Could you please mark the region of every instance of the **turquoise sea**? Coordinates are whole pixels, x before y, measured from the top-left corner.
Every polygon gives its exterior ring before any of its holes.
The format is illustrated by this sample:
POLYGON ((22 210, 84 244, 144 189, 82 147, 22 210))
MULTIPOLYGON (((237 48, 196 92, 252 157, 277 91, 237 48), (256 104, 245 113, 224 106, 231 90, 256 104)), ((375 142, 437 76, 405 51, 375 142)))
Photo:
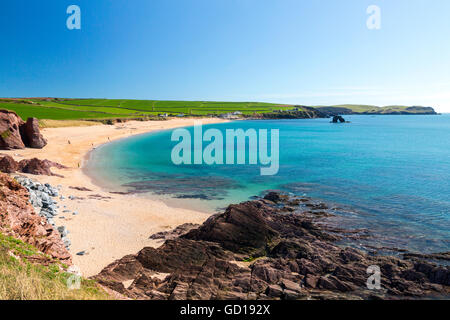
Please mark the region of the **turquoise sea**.
POLYGON ((340 222, 344 227, 367 228, 379 245, 401 248, 424 252, 450 251, 450 115, 428 116, 352 115, 345 118, 351 123, 341 124, 331 124, 329 119, 282 120, 264 121, 238 121, 204 126, 204 131, 208 128, 224 129, 280 129, 280 169, 276 176, 260 176, 260 165, 174 165, 171 161, 171 150, 177 143, 171 141, 172 130, 141 135, 113 142, 102 146, 92 152, 86 166, 87 172, 99 183, 113 191, 128 191, 146 196, 164 198, 172 205, 187 206, 212 212, 229 204, 244 201, 269 189, 278 189, 298 195, 314 197, 344 209, 336 211, 341 217, 340 222))

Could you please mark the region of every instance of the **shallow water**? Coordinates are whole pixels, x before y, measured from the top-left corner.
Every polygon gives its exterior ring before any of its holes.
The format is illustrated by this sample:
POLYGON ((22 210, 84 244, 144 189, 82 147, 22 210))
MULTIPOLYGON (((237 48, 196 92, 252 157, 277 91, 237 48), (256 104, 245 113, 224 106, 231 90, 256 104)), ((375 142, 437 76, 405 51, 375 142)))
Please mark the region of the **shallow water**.
POLYGON ((170 140, 172 131, 165 131, 137 136, 104 145, 93 152, 87 165, 87 170, 96 180, 108 185, 112 189, 155 194, 178 199, 178 204, 189 203, 190 207, 217 209, 232 203, 243 201, 268 189, 280 189, 299 195, 305 195, 331 202, 350 208, 342 223, 357 228, 369 228, 381 244, 425 252, 450 251, 450 115, 432 116, 354 116, 345 117, 352 122, 338 125, 329 123, 329 119, 256 121, 241 121, 203 126, 205 128, 216 128, 222 131, 229 128, 280 129, 280 170, 276 176, 260 176, 260 165, 185 165, 177 166, 171 163, 171 150, 176 143, 170 140))

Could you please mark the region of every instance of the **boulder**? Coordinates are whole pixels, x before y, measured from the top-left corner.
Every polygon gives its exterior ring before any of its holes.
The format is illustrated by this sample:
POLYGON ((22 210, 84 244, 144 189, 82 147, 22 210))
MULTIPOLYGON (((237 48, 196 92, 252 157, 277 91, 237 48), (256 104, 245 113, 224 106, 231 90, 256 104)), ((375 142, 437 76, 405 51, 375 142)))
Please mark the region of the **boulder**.
POLYGON ((26 147, 35 148, 43 148, 47 143, 47 142, 39 131, 39 121, 35 118, 28 118, 26 124, 15 112, 7 110, 0 110, 0 149, 6 150, 21 149, 26 147))
POLYGON ((19 170, 19 164, 10 156, 7 155, 0 159, 0 171, 4 173, 14 173, 19 170))
POLYGON ((30 148, 34 148, 41 149, 47 145, 47 141, 44 138, 40 132, 38 118, 28 118, 27 122, 20 126, 20 133, 25 146, 30 148))
POLYGON ((30 159, 19 161, 19 165, 21 172, 26 173, 37 175, 46 175, 51 176, 53 175, 51 171, 50 172, 50 167, 49 163, 44 160, 40 160, 36 158, 32 158, 34 159, 30 159))
POLYGON ((254 202, 248 202, 237 205, 230 205, 222 215, 210 217, 200 228, 192 230, 182 237, 194 240, 201 240, 219 243, 222 247, 231 251, 257 256, 265 252, 267 243, 279 234, 266 223, 265 215, 269 214, 274 209, 263 205, 259 201, 254 202))
POLYGON ((0 149, 6 150, 21 149, 25 148, 20 132, 20 128, 24 123, 22 120, 15 112, 6 110, 0 110, 0 149))

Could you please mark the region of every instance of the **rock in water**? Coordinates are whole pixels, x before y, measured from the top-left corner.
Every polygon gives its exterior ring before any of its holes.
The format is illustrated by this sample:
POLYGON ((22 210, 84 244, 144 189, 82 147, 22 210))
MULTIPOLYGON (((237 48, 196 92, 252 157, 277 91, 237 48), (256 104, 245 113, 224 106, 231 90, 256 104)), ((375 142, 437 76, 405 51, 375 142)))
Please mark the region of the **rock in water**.
POLYGON ((41 149, 47 145, 47 141, 44 138, 40 132, 38 118, 28 118, 27 122, 20 126, 20 132, 24 143, 26 147, 33 148, 41 149))
POLYGON ((224 213, 212 216, 201 226, 177 238, 167 241, 159 248, 147 247, 134 255, 128 255, 106 267, 95 279, 104 285, 134 299, 325 299, 357 299, 413 297, 423 297, 446 298, 450 291, 450 268, 414 258, 407 260, 391 256, 375 256, 353 248, 338 246, 336 242, 346 234, 332 235, 308 216, 282 213, 278 207, 282 203, 291 203, 290 199, 269 206, 266 200, 252 201, 229 206, 224 213), (382 276, 382 290, 371 290, 367 288, 368 266, 379 266, 382 276), (123 286, 126 281, 132 281, 130 286, 123 286))
POLYGON ((20 128, 24 123, 22 120, 15 112, 6 110, 0 110, 0 149, 7 150, 17 149, 21 149, 25 148, 20 132, 20 128))
POLYGON ((19 169, 19 165, 12 157, 7 155, 7 156, 4 157, 0 159, 0 171, 4 173, 14 173, 19 169))
POLYGON ((346 122, 344 118, 341 116, 333 116, 332 124, 333 123, 344 123, 346 122))

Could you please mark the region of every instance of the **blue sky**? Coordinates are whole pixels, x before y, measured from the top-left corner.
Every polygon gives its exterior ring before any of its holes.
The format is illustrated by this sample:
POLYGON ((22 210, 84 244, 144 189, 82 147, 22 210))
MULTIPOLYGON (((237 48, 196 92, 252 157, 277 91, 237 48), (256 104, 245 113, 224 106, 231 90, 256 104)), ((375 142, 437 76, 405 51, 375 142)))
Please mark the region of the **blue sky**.
POLYGON ((0 97, 22 97, 39 96, 193 100, 259 101, 321 105, 344 103, 430 105, 442 112, 450 112, 450 0, 309 0, 179 0, 49 0, 41 1, 16 0, 0 2, 0 97), (67 30, 67 7, 73 3, 81 8, 81 30, 67 30), (381 30, 369 30, 366 25, 368 5, 378 5, 381 10, 381 30))

